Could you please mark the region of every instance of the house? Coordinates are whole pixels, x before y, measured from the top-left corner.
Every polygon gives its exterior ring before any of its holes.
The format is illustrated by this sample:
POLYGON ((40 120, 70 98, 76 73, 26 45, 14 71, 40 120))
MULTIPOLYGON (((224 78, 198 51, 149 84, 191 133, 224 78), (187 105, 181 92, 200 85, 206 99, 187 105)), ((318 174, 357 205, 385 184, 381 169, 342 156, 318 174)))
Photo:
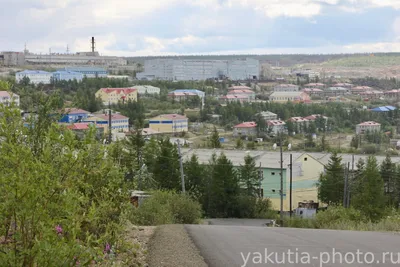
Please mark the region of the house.
POLYGON ((79 138, 83 138, 88 131, 89 131, 91 126, 95 127, 96 129, 96 135, 100 140, 104 135, 104 128, 100 127, 98 127, 94 124, 89 122, 82 122, 80 123, 74 123, 70 125, 69 125, 65 128, 72 130, 79 138))
POLYGON ((71 81, 75 80, 79 82, 82 81, 83 77, 84 77, 82 73, 75 72, 69 71, 57 71, 52 73, 52 77, 53 81, 71 81))
POLYGON ((243 103, 248 102, 250 102, 250 100, 248 96, 244 95, 225 95, 227 96, 223 96, 219 97, 219 101, 224 103, 237 102, 243 103))
POLYGON ((90 112, 86 111, 82 109, 74 108, 66 108, 66 109, 60 112, 62 116, 60 120, 58 121, 61 123, 73 123, 80 122, 89 117, 90 112))
MULTIPOLYGON (((281 181, 280 156, 280 152, 275 152, 259 150, 254 150, 243 153, 243 151, 233 150, 197 149, 192 149, 182 148, 183 160, 188 162, 192 155, 196 155, 200 163, 205 164, 209 164, 210 157, 215 153, 217 157, 223 153, 232 163, 234 167, 239 168, 244 165, 244 157, 248 155, 254 158, 259 170, 261 179, 260 188, 260 192, 263 197, 271 200, 273 209, 280 210, 280 185, 281 181)), ((292 152, 294 153, 283 152, 283 164, 282 168, 283 186, 283 207, 285 211, 290 211, 290 158, 292 154, 292 209, 296 208, 299 202, 308 201, 318 202, 318 190, 316 186, 319 176, 324 170, 324 165, 308 153, 292 152)))
POLYGON ((306 103, 311 101, 309 95, 303 92, 296 92, 292 91, 294 92, 273 92, 269 97, 270 101, 280 103, 290 102, 301 103, 306 103))
POLYGON ((112 104, 116 104, 119 102, 125 103, 129 101, 137 101, 137 97, 138 93, 136 89, 132 88, 100 88, 95 94, 96 98, 100 98, 102 101, 104 105, 112 104))
POLYGON ((273 89, 274 89, 274 92, 297 92, 301 89, 300 88, 298 85, 288 84, 278 84, 280 85, 276 85, 273 89))
POLYGON ((101 128, 102 128, 104 133, 108 133, 108 128, 109 130, 108 123, 109 123, 108 119, 101 118, 96 115, 100 115, 99 114, 95 114, 90 116, 85 119, 82 120, 83 123, 91 123, 96 125, 96 127, 101 128))
POLYGON ((266 122, 271 131, 271 134, 276 135, 280 134, 281 133, 286 133, 286 123, 284 121, 278 120, 270 120, 266 122))
POLYGON ((363 134, 366 132, 380 131, 381 129, 381 124, 373 121, 367 121, 356 125, 356 134, 363 134))
POLYGON ((246 96, 247 97, 249 101, 255 100, 255 92, 251 90, 247 89, 236 89, 228 91, 227 95, 244 96, 246 96))
POLYGON ((187 132, 188 130, 188 118, 185 116, 177 114, 163 114, 150 119, 149 120, 149 128, 158 132, 162 133, 166 133, 187 132))
POLYGON ((51 83, 52 73, 44 71, 38 70, 24 70, 24 71, 16 73, 16 81, 17 83, 21 82, 24 78, 29 78, 30 83, 32 83, 36 85, 39 84, 49 84, 51 83))
POLYGON ((376 90, 372 90, 368 91, 363 91, 358 93, 358 95, 359 95, 365 98, 372 99, 377 99, 384 96, 384 93, 382 91, 376 90))
POLYGON ((317 119, 322 117, 323 119, 328 120, 328 117, 318 114, 315 114, 308 116, 303 119, 305 119, 312 122, 315 122, 317 119))
POLYGON ((183 101, 188 99, 192 97, 199 97, 202 101, 203 103, 205 96, 205 92, 195 89, 177 89, 179 90, 175 90, 168 93, 168 97, 169 97, 177 101, 183 101))
POLYGON ((268 111, 263 111, 261 112, 257 114, 255 114, 261 116, 263 120, 267 121, 270 120, 274 120, 278 119, 277 113, 276 115, 275 113, 268 111))
POLYGON ((364 92, 372 91, 373 89, 371 87, 367 86, 355 86, 357 87, 352 87, 351 90, 352 94, 358 94, 364 92))
POLYGON ((16 94, 11 92, 5 91, 0 91, 0 104, 2 104, 6 106, 10 106, 11 103, 14 103, 16 107, 19 107, 20 103, 20 99, 19 95, 16 94))
POLYGON ((97 67, 65 67, 65 68, 58 70, 61 71, 65 71, 81 73, 84 77, 89 78, 107 78, 108 73, 105 69, 97 67))
POLYGON ((243 136, 255 136, 257 132, 257 124, 254 122, 243 122, 243 123, 236 125, 233 128, 233 135, 234 137, 243 136))
POLYGON ((396 89, 392 90, 384 92, 384 94, 385 98, 390 99, 394 99, 399 100, 400 98, 400 89, 396 89))
POLYGON ((160 90, 160 88, 148 85, 142 85, 144 86, 137 85, 139 86, 133 86, 132 88, 137 90, 138 94, 141 95, 147 95, 145 94, 152 95, 160 95, 161 88, 160 90))

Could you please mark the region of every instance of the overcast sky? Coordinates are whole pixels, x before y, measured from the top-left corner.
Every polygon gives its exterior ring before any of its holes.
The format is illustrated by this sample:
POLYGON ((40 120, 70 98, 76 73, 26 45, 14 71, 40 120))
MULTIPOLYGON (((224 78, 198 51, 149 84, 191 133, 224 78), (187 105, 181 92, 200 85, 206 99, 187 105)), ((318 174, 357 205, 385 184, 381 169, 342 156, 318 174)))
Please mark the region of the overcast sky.
POLYGON ((65 52, 68 45, 71 52, 90 50, 90 39, 93 35, 97 41, 97 50, 103 55, 132 56, 188 54, 234 54, 307 53, 396 52, 400 52, 400 0, 0 0, 0 51, 9 50, 22 51, 25 43, 30 51, 37 53, 47 53, 51 47, 52 52, 65 52))

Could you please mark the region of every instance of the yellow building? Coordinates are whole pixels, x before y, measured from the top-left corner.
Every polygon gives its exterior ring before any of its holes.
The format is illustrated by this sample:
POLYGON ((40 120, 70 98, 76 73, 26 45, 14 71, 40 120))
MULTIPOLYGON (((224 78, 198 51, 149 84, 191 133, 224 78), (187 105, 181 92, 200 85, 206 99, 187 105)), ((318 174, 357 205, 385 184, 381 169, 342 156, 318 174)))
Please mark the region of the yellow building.
POLYGON ((138 93, 136 89, 132 88, 101 88, 95 94, 96 98, 100 98, 103 102, 106 105, 111 104, 115 104, 119 102, 137 101, 137 97, 138 93))
POLYGON ((156 131, 162 133, 188 132, 188 118, 185 116, 177 114, 164 114, 150 119, 149 122, 149 128, 156 131))

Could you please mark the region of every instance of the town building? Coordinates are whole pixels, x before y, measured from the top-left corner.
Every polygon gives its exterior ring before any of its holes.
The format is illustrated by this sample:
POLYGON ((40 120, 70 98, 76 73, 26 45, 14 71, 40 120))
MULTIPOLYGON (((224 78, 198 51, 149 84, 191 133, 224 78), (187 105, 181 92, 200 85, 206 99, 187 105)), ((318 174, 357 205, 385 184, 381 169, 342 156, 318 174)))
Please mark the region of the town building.
POLYGON ((325 86, 325 84, 321 83, 307 83, 309 84, 305 84, 304 87, 307 88, 312 88, 323 89, 325 86))
POLYGON ((298 85, 288 84, 279 84, 274 87, 274 92, 297 92, 301 89, 300 88, 298 85))
POLYGON ((257 114, 255 114, 261 116, 263 120, 267 121, 270 120, 274 120, 278 119, 278 115, 272 112, 268 111, 263 111, 261 112, 257 114))
POLYGON ((69 125, 65 128, 72 130, 78 137, 79 138, 83 138, 90 129, 90 127, 95 127, 96 129, 96 136, 98 139, 102 139, 104 136, 104 128, 100 127, 99 127, 95 124, 88 122, 82 122, 78 123, 74 123, 70 125, 69 125))
POLYGON ((256 96, 254 91, 247 89, 236 89, 228 91, 227 95, 244 96, 246 96, 249 100, 250 101, 255 100, 255 96, 256 96))
POLYGON ((252 89, 251 87, 239 85, 240 86, 232 86, 228 88, 228 91, 233 90, 252 90, 252 89))
POLYGON ((328 120, 328 117, 318 114, 315 114, 308 116, 303 119, 305 119, 309 121, 314 122, 319 118, 324 118, 322 119, 328 120))
MULTIPOLYGON (((101 117, 100 117, 96 115, 101 115, 101 113, 99 114, 89 115, 88 117, 82 120, 82 122, 87 123, 91 123, 96 125, 96 127, 104 129, 102 131, 105 133, 109 133, 108 128, 109 130, 109 122, 108 117, 106 120, 103 116, 101 117)), ((102 114, 106 114, 104 111, 102 114)))
POLYGON ((13 102, 16 107, 19 107, 20 103, 20 99, 19 95, 16 94, 11 92, 5 91, 0 91, 0 104, 7 106, 10 106, 13 102))
POLYGON ((349 90, 351 90, 352 94, 358 94, 364 92, 372 91, 374 89, 368 86, 355 86, 357 87, 353 87, 349 90))
POLYGON ((300 91, 302 91, 302 92, 306 93, 311 96, 320 96, 324 95, 324 91, 322 89, 314 88, 306 88, 300 91))
POLYGON ((324 90, 326 96, 337 96, 349 94, 349 89, 344 87, 330 87, 326 89, 325 88, 325 92, 324 90))
POLYGON ((292 123, 293 123, 295 132, 299 133, 304 132, 305 128, 308 127, 309 123, 309 120, 305 118, 301 117, 292 117, 287 120, 292 123))
POLYGON ((284 121, 278 120, 270 120, 266 122, 268 123, 267 124, 271 134, 275 136, 282 133, 287 133, 286 127, 286 123, 284 121))
POLYGON ((139 96, 140 95, 147 95, 145 94, 152 95, 160 95, 160 88, 148 85, 136 85, 138 86, 133 86, 132 88, 137 90, 139 96))
POLYGON ((332 86, 334 87, 343 87, 349 89, 351 89, 354 85, 350 83, 337 83, 332 86))
POLYGON ((205 92, 195 89, 179 89, 168 93, 168 97, 169 97, 177 101, 184 101, 193 97, 198 97, 200 98, 202 103, 204 103, 205 93, 205 92))
POLYGON ((358 93, 358 95, 359 95, 365 99, 371 100, 372 99, 376 99, 380 98, 384 96, 384 93, 382 91, 376 90, 371 90, 367 91, 363 91, 358 93))
POLYGON ((137 101, 137 90, 133 88, 100 88, 95 94, 96 98, 100 98, 102 101, 104 105, 112 104, 116 104, 119 102, 126 103, 129 101, 137 101))
POLYGON ((384 92, 384 96, 386 99, 395 100, 393 99, 397 100, 400 100, 400 89, 396 89, 392 90, 384 92))
POLYGON ((38 70, 24 70, 24 71, 16 73, 16 81, 17 83, 21 82, 24 78, 29 78, 30 83, 32 83, 36 85, 39 84, 49 84, 51 83, 52 73, 44 71, 38 70))
POLYGON ((269 97, 270 101, 274 102, 283 103, 287 102, 304 103, 310 102, 310 96, 307 94, 303 92, 298 92, 292 91, 294 92, 273 92, 269 97))
MULTIPOLYGON (((122 132, 124 133, 129 132, 129 118, 118 113, 113 113, 115 114, 111 114, 111 130, 113 133, 118 132, 122 132)), ((108 129, 110 129, 109 120, 109 115, 106 110, 103 114, 95 114, 95 117, 97 117, 101 119, 96 122, 96 124, 104 124, 106 121, 108 129)))
POLYGON ((196 80, 219 79, 228 78, 232 80, 246 80, 250 79, 254 80, 258 79, 260 71, 260 64, 258 60, 250 58, 226 60, 185 59, 159 58, 157 59, 150 59, 145 61, 144 66, 145 72, 137 73, 136 77, 140 80, 151 80, 155 79, 162 80, 170 80, 185 81, 196 80))
POLYGON ((64 110, 60 111, 61 117, 59 120, 59 122, 64 123, 72 123, 81 122, 87 118, 90 114, 91 113, 87 111, 82 109, 74 108, 67 108, 64 110))
POLYGON ((8 66, 21 66, 25 65, 25 54, 21 52, 6 51, 1 53, 0 54, 0 65, 8 66))
POLYGON ((373 132, 380 131, 381 129, 381 124, 373 121, 367 121, 356 125, 356 134, 363 134, 366 132, 373 132))
POLYGON ((52 73, 52 77, 53 81, 71 81, 75 80, 79 82, 82 81, 83 77, 83 74, 81 73, 69 71, 57 71, 52 73))
POLYGON ((108 73, 104 68, 94 67, 66 67, 64 68, 59 70, 62 71, 77 72, 82 74, 87 78, 107 78, 108 73))
POLYGON ((219 101, 223 103, 239 102, 241 103, 250 102, 250 100, 248 96, 246 95, 225 95, 227 96, 223 96, 219 97, 219 101))
POLYGON ((177 114, 163 114, 150 119, 149 120, 149 128, 158 132, 163 133, 168 133, 187 132, 188 130, 188 118, 185 116, 177 114))
POLYGON ((233 126, 233 135, 234 137, 243 136, 255 136, 257 132, 257 124, 254 122, 243 122, 243 123, 233 126))

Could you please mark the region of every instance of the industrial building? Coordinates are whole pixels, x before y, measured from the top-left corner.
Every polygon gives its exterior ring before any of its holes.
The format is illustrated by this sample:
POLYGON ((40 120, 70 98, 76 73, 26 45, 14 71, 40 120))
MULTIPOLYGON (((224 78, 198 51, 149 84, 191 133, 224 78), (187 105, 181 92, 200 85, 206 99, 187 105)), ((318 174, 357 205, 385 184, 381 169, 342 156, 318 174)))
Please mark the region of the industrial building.
POLYGON ((17 52, 8 51, 0 53, 0 65, 9 66, 21 66, 25 65, 25 57, 24 53, 20 52, 17 52))
POLYGON ((83 80, 84 75, 81 73, 69 71, 55 71, 57 72, 53 72, 53 80, 56 81, 70 81, 75 80, 79 82, 83 80))
POLYGON ((82 74, 88 78, 107 78, 108 72, 104 68, 92 67, 65 67, 65 68, 58 70, 60 71, 64 71, 81 73, 82 74))
POLYGON ((16 82, 20 82, 25 78, 29 78, 30 83, 37 84, 41 84, 39 83, 45 84, 49 84, 51 83, 52 73, 44 71, 36 70, 24 70, 24 71, 16 73, 16 82))
POLYGON ((137 78, 140 80, 151 80, 155 79, 162 80, 174 80, 179 81, 196 80, 219 79, 228 78, 232 80, 248 80, 250 79, 257 80, 260 72, 260 65, 258 60, 250 58, 227 60, 199 60, 179 59, 162 58, 158 59, 145 60, 144 67, 145 71, 141 73, 137 73, 137 78))

